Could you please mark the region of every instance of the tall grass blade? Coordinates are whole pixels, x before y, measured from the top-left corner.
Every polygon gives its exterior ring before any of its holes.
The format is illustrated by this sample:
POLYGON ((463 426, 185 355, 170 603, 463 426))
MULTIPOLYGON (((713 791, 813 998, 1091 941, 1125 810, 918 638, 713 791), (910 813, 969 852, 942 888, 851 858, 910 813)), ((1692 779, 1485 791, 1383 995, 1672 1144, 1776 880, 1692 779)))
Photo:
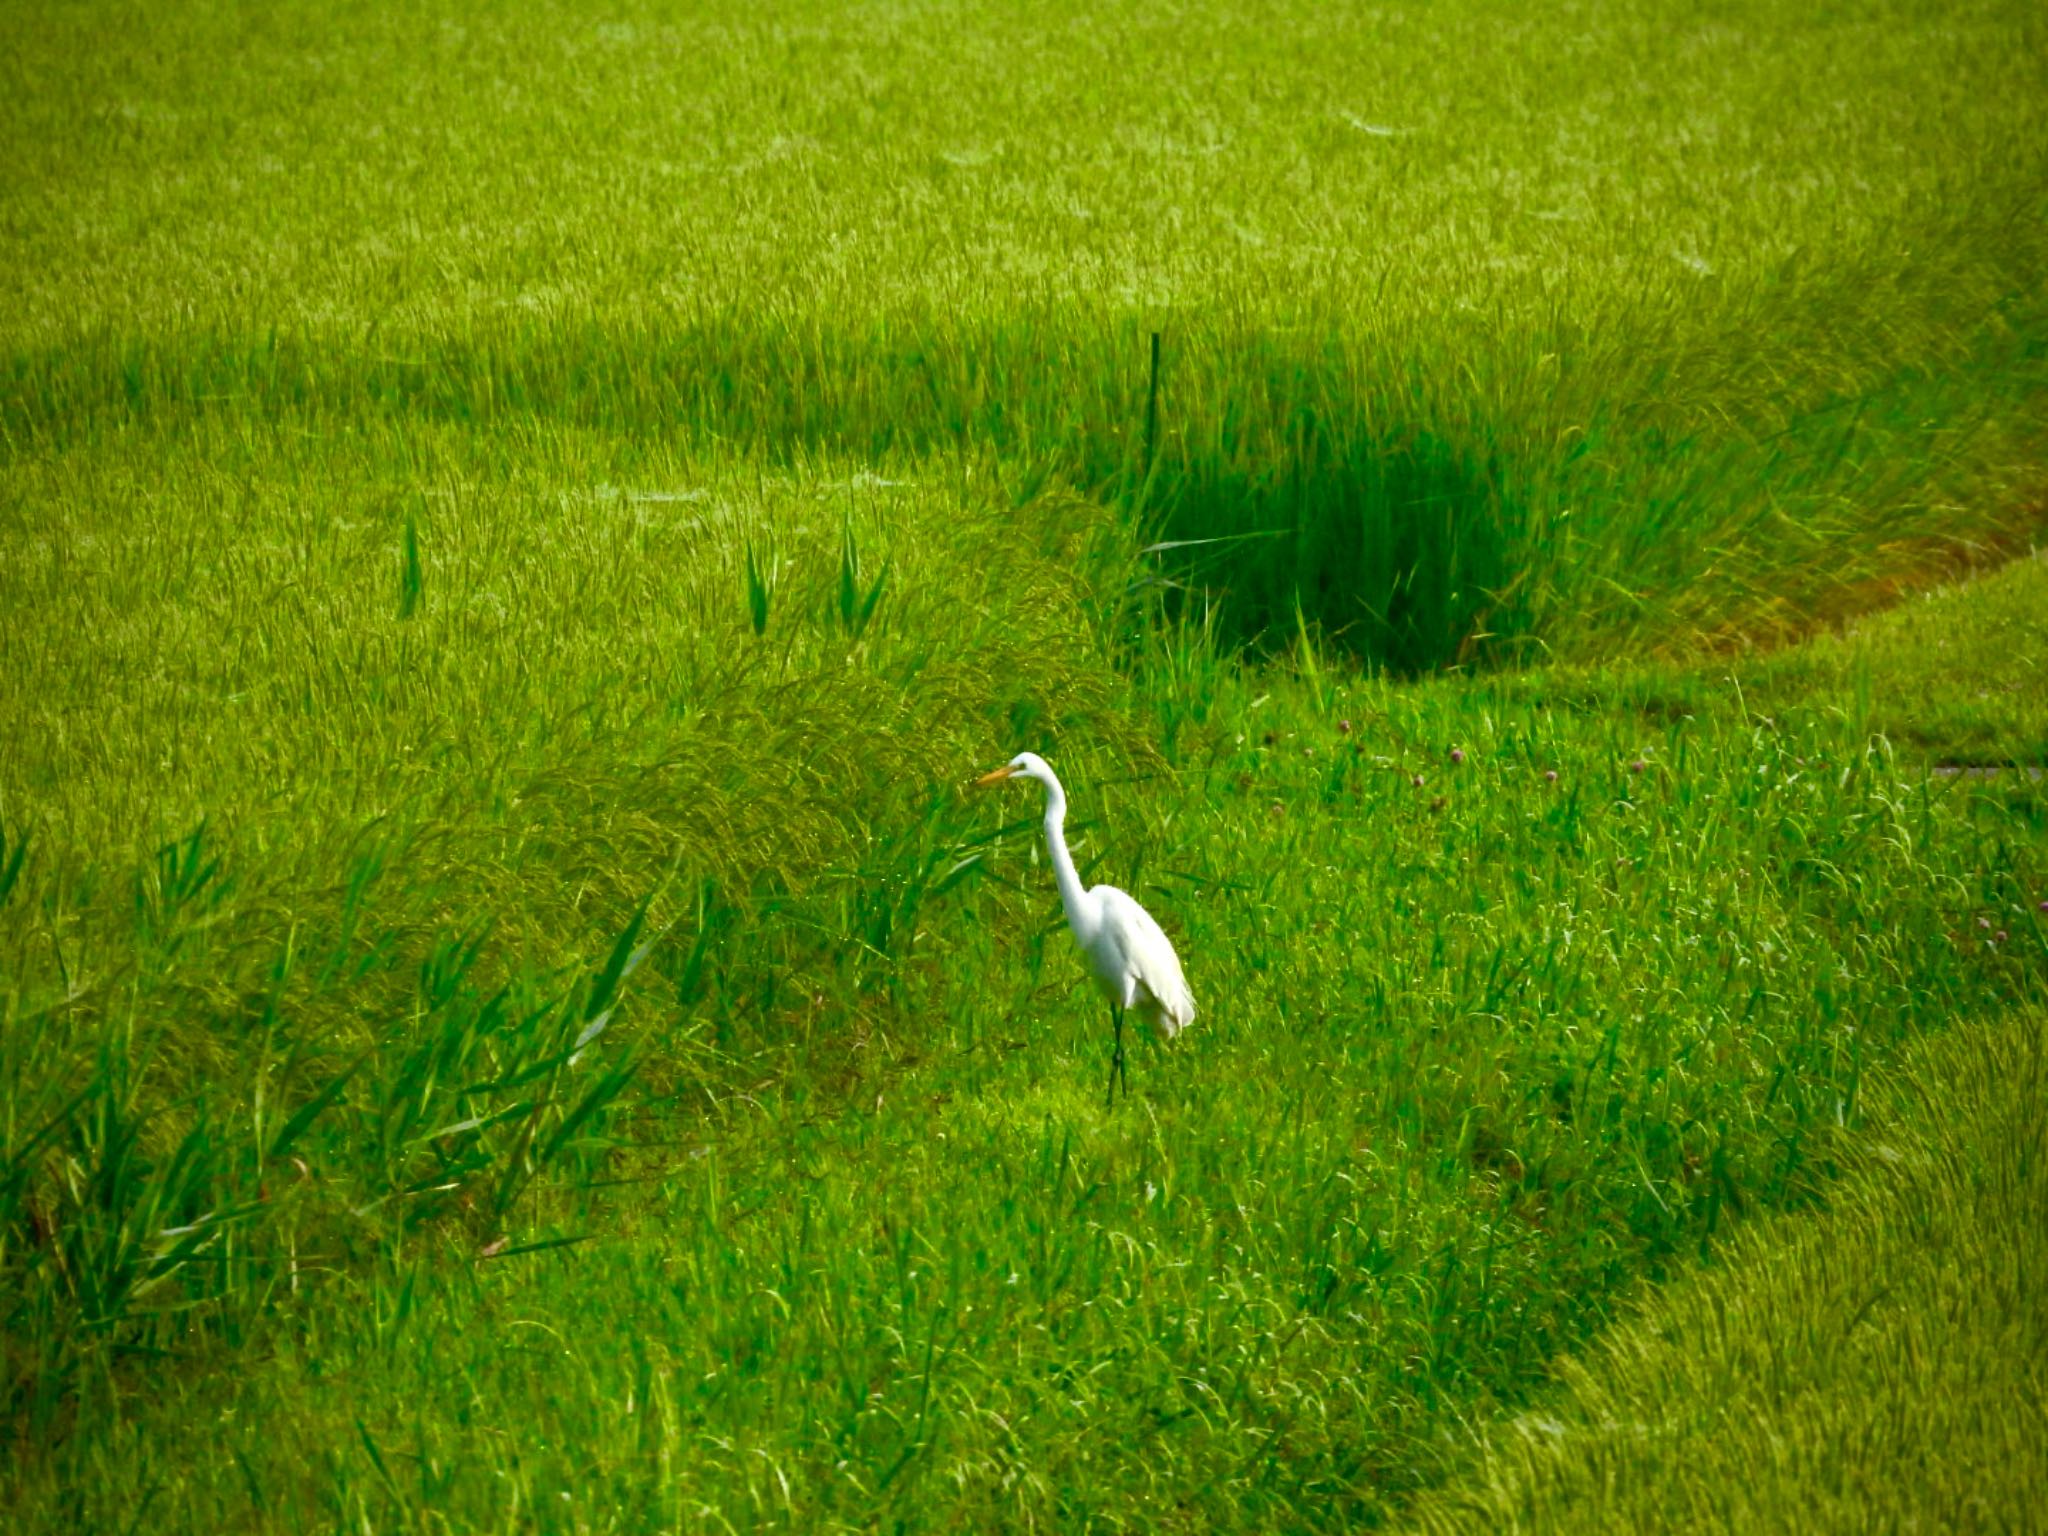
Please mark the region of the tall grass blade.
POLYGON ((336 1073, 286 1120, 266 1152, 266 1161, 282 1159, 321 1115, 337 1101, 351 1079, 369 1059, 369 1053, 365 1052, 336 1073))
POLYGON ((22 834, 10 844, 4 824, 0 824, 0 905, 4 905, 15 886, 20 875, 29 843, 29 834, 22 834))
POLYGON ((635 947, 653 898, 651 893, 644 897, 616 941, 604 965, 594 979, 584 1010, 584 1020, 589 1022, 608 1009, 620 984, 634 973, 646 958, 651 946, 635 947))
POLYGON ((750 623, 756 637, 764 635, 767 627, 772 593, 771 580, 758 561, 753 543, 749 540, 745 548, 745 565, 746 599, 750 623))
POLYGON ((416 515, 408 513, 404 531, 398 617, 403 620, 409 620, 415 616, 423 591, 423 575, 419 551, 416 515))

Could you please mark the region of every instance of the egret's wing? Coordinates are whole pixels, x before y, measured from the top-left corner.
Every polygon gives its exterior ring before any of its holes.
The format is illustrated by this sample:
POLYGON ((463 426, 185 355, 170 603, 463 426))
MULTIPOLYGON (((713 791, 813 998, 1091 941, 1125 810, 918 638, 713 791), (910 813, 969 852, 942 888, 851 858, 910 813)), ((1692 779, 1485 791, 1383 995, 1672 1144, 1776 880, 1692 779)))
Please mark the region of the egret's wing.
POLYGON ((1099 885, 1091 894, 1099 901, 1103 935, 1122 957, 1126 973, 1136 984, 1135 1006, 1149 999, 1157 1007, 1160 1026, 1171 1036, 1191 1023, 1195 1015, 1195 1003, 1170 940, 1158 924, 1135 899, 1117 888, 1099 885))

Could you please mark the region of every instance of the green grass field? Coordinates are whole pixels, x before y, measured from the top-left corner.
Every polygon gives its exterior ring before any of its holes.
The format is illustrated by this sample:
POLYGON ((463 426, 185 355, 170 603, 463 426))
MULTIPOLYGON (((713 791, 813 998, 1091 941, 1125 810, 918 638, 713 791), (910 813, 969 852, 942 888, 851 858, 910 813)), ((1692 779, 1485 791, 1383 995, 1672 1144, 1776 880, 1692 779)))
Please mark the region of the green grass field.
POLYGON ((2048 1310, 2027 1277, 2038 1271, 2047 1203, 2042 1030, 2037 1016, 1958 1028, 1904 1054, 1852 1156, 1828 1214, 1763 1223, 1740 1238, 1723 1269, 1647 1297, 1639 1313, 1603 1336, 1596 1357, 1567 1364, 1556 1402, 1485 1430, 1472 1468, 1423 1500, 1410 1529, 1436 1531, 2025 1530, 2037 1523, 2048 1422, 2048 1310))
MULTIPOLYGON (((0 67, 0 923, 0 1498, 20 1529, 1344 1529, 1479 1505, 1485 1455, 1622 1314, 1707 1284, 1773 1286, 1765 1234, 1803 1232, 1869 1165, 1865 1085, 1967 1068, 1941 1039, 1996 1040, 2048 979, 2048 567, 2028 555, 2048 504, 2048 29, 2025 5, 1895 5, 1791 19, 1764 5, 1392 8, 815 4, 777 9, 59 10, 16 25, 0 67), (1181 1043, 1135 1049, 1129 1102, 1103 1109, 1108 1029, 1061 927, 1032 795, 963 788, 1024 746, 1064 773, 1082 874, 1138 893, 1175 938, 1202 1012, 1181 1043), (2002 572, 1928 598, 1906 596, 2018 554, 2002 572)), ((1978 1093, 1944 1146, 1978 1146, 2012 1106, 1978 1093)), ((1957 1229, 1994 1272, 2012 1220, 1957 1229)), ((1986 1457, 2011 1418, 1955 1418, 1986 1457)), ((1899 1297, 1928 1328, 1954 1287, 1899 1297)))

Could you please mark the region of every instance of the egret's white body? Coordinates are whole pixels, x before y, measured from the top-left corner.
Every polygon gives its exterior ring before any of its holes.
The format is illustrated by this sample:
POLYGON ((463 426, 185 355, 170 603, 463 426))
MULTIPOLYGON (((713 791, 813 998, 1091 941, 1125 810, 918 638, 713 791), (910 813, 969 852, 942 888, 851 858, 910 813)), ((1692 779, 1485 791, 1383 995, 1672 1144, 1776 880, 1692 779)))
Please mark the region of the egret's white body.
POLYGON ((1017 777, 1035 779, 1046 788, 1044 833, 1067 921, 1095 983, 1111 1006, 1116 1044, 1112 1063, 1111 1092, 1122 1073, 1122 1015, 1133 1011, 1169 1041, 1195 1019, 1195 1004, 1173 946, 1157 922, 1128 893, 1106 884, 1084 890, 1063 836, 1067 802, 1060 781, 1042 757, 1026 752, 976 782, 986 785, 1017 777))

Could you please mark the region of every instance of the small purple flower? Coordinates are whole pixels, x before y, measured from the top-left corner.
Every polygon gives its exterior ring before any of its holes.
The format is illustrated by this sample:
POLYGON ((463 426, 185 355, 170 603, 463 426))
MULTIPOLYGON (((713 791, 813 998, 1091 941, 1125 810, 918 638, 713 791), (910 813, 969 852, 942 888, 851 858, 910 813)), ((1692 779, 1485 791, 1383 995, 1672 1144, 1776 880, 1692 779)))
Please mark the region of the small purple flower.
POLYGON ((2048 899, 2043 899, 2038 904, 2038 910, 2045 914, 2048 914, 2048 899))
POLYGON ((1455 747, 1450 751, 1449 758, 1453 766, 1462 765, 1465 760, 1465 754, 1462 748, 1455 747))
POLYGON ((2007 930, 2001 929, 1994 934, 1993 943, 2002 943, 2006 942, 2008 938, 2007 930))
POLYGON ((1337 721, 1337 729, 1340 734, 1349 734, 1352 728, 1352 722, 1347 718, 1337 721))
POLYGON ((1647 767, 1646 760, 1639 758, 1629 764, 1629 771, 1633 774, 1639 775, 1643 773, 1647 767))
POLYGON ((1558 771, 1554 769, 1550 769, 1545 772, 1544 776, 1547 783, 1557 783, 1559 776, 1558 771))
POLYGON ((1416 773, 1412 775, 1411 782, 1413 786, 1419 788, 1423 786, 1425 782, 1424 776, 1420 773, 1416 773))
POLYGON ((1980 929, 1990 930, 1991 924, 1989 919, 1985 917, 1979 917, 1977 921, 1980 929))

